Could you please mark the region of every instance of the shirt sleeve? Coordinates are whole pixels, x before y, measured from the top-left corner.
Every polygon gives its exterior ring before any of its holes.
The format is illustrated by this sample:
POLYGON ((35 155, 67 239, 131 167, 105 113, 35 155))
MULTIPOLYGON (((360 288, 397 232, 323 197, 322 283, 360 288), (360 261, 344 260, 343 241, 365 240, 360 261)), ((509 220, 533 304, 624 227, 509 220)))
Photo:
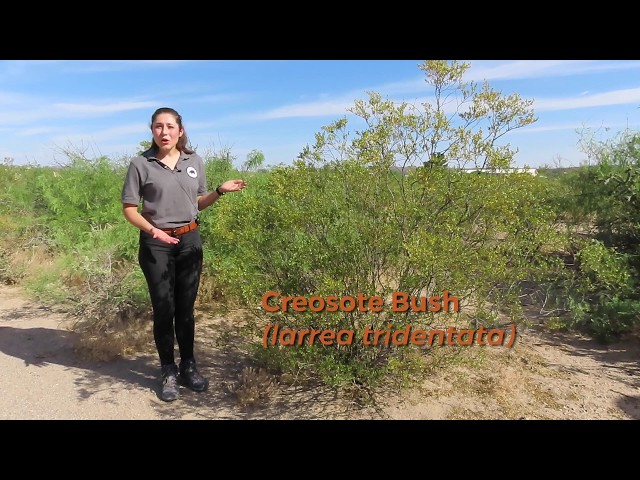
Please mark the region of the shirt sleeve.
POLYGON ((206 171, 205 167, 204 162, 201 157, 199 157, 200 171, 200 175, 198 176, 199 180, 197 195, 200 196, 204 195, 207 191, 206 175, 206 171))
POLYGON ((140 173, 135 164, 132 161, 129 165, 122 189, 121 197, 122 203, 139 205, 141 197, 141 190, 140 173))

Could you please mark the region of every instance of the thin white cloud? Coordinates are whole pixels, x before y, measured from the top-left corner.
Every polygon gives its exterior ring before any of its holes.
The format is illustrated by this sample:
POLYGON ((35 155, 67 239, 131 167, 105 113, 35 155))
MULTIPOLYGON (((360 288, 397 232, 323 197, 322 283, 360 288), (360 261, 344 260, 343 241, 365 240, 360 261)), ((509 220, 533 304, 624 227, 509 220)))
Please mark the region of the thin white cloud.
POLYGON ((128 101, 93 103, 54 103, 33 97, 22 96, 23 102, 17 105, 13 112, 5 108, 0 119, 0 126, 12 126, 28 124, 32 122, 49 120, 54 121, 65 119, 93 117, 136 110, 153 108, 157 107, 157 102, 147 101, 128 101))
POLYGON ((339 115, 343 115, 347 113, 347 109, 353 106, 354 102, 353 97, 336 98, 336 99, 287 105, 270 110, 266 112, 247 115, 245 118, 253 120, 268 120, 298 117, 313 117, 339 115))
POLYGON ((56 133, 59 129, 48 127, 34 127, 30 128, 20 129, 14 132, 13 135, 19 137, 24 137, 56 133))
POLYGON ((137 135, 144 137, 145 133, 150 138, 151 134, 148 126, 143 123, 133 123, 125 125, 120 125, 116 127, 102 129, 92 132, 76 132, 72 134, 62 135, 56 135, 50 139, 56 144, 63 143, 80 143, 89 139, 94 142, 119 141, 123 139, 123 137, 131 135, 137 135))
POLYGON ((476 81, 505 79, 528 78, 543 76, 552 74, 571 67, 575 68, 575 61, 552 60, 550 61, 539 60, 533 61, 522 61, 503 63, 496 65, 489 65, 485 63, 481 63, 469 62, 471 66, 467 71, 464 77, 465 81, 476 81))
MULTIPOLYGON (((482 82, 483 81, 523 79, 547 77, 548 78, 611 71, 620 71, 632 69, 640 69, 640 61, 623 60, 619 61, 585 60, 519 60, 514 62, 476 61, 460 61, 471 64, 464 77, 464 81, 482 82)), ((426 77, 417 67, 423 62, 419 60, 416 64, 416 77, 402 81, 388 83, 364 89, 361 91, 372 91, 387 95, 399 96, 415 94, 424 95, 430 88, 425 82, 426 77)))
MULTIPOLYGON (((286 105, 264 112, 243 115, 237 118, 256 121, 306 117, 342 116, 348 114, 348 109, 353 107, 357 96, 364 96, 364 92, 352 93, 332 99, 286 105)), ((571 110, 620 105, 640 105, 640 88, 630 88, 589 95, 585 92, 581 92, 579 97, 551 98, 534 100, 533 108, 535 113, 549 111, 571 110)), ((395 99, 394 101, 397 105, 403 101, 418 106, 423 103, 433 103, 433 97, 421 97, 409 100, 395 99)), ((453 113, 457 107, 457 103, 453 101, 444 105, 445 113, 453 113)))
POLYGON ((484 63, 470 62, 471 66, 465 76, 465 81, 473 81, 511 79, 520 79, 546 77, 554 77, 574 75, 583 75, 589 73, 593 73, 634 69, 640 69, 640 61, 625 60, 619 61, 588 60, 584 61, 568 60, 522 60, 494 65, 488 65, 484 63))
MULTIPOLYGON (((267 120, 302 117, 319 117, 352 115, 348 110, 354 107, 355 101, 359 98, 365 101, 369 98, 367 92, 361 91, 343 95, 337 98, 312 102, 292 104, 276 108, 266 112, 242 116, 248 120, 267 120)), ((418 97, 410 100, 406 99, 390 99, 397 105, 403 102, 415 105, 418 109, 423 109, 422 104, 433 103, 433 97, 418 97)), ((458 105, 453 101, 449 101, 443 105, 445 113, 453 113, 458 105)), ((378 92, 386 98, 381 92, 378 92)))
POLYGON ((234 94, 216 94, 204 95, 194 100, 194 102, 209 103, 223 103, 241 100, 247 96, 241 93, 236 93, 234 94))
MULTIPOLYGON (((265 112, 243 115, 242 118, 248 120, 269 120, 289 118, 312 117, 342 116, 352 114, 347 110, 353 108, 357 99, 368 100, 368 92, 374 92, 377 90, 371 89, 372 90, 353 91, 349 93, 340 95, 339 97, 309 102, 296 103, 275 108, 265 112)), ((429 97, 420 97, 406 102, 417 105, 431 101, 429 97)), ((391 99, 397 104, 401 103, 405 100, 399 99, 391 99)), ((385 98, 389 97, 381 92, 376 92, 381 94, 385 98)))
POLYGON ((510 135, 523 134, 528 134, 545 132, 564 131, 568 131, 570 130, 575 131, 576 129, 584 127, 584 124, 578 125, 574 123, 568 124, 559 124, 553 125, 535 126, 531 125, 510 131, 510 135))
POLYGON ((57 103, 53 105, 60 112, 74 115, 87 116, 106 114, 117 113, 134 110, 157 107, 157 102, 147 101, 120 101, 122 102, 97 104, 89 103, 57 103))
POLYGON ((534 107, 535 111, 551 111, 610 106, 615 105, 636 104, 640 106, 640 88, 632 88, 576 97, 534 100, 534 107))
POLYGON ((589 122, 573 123, 538 126, 528 126, 514 130, 510 134, 516 135, 517 134, 525 134, 560 131, 578 131, 586 129, 633 129, 639 128, 640 124, 633 124, 618 122, 616 122, 609 124, 589 122))
MULTIPOLYGON (((474 67, 474 62, 470 62, 472 67, 467 71, 466 81, 535 78, 574 75, 597 72, 633 69, 640 69, 640 61, 619 61, 613 62, 601 61, 549 60, 526 60, 490 65, 480 64, 474 67)), ((383 97, 408 95, 412 93, 424 94, 428 89, 423 75, 407 81, 395 82, 348 93, 334 99, 294 104, 279 107, 266 112, 249 115, 246 119, 267 120, 297 117, 308 117, 338 115, 344 115, 347 108, 352 107, 355 98, 365 96, 367 91, 379 92, 383 97)), ((638 102, 636 88, 588 96, 586 91, 580 99, 572 98, 535 101, 535 110, 563 110, 638 102)), ((406 101, 416 104, 433 101, 425 97, 411 99, 406 101)))
POLYGON ((0 91, 0 105, 4 106, 13 105, 23 106, 29 103, 35 103, 33 97, 25 94, 6 91, 0 91))
MULTIPOLYGON (((590 60, 586 61, 566 60, 521 60, 510 62, 475 61, 461 62, 471 64, 462 80, 476 82, 515 79, 522 79, 546 77, 546 78, 612 71, 620 71, 634 69, 640 69, 640 61, 608 61, 590 60)), ((425 75, 420 72, 416 77, 405 81, 394 82, 366 89, 389 95, 401 95, 415 93, 423 93, 430 88, 425 83, 425 75)), ((418 61, 417 65, 423 63, 418 61)))
MULTIPOLYGON (((640 62, 621 62, 605 65, 595 63, 591 61, 584 62, 578 61, 557 61, 520 61, 504 63, 488 62, 460 62, 471 64, 463 80, 468 81, 474 81, 522 78, 536 78, 542 76, 555 76, 585 73, 592 71, 617 70, 632 68, 640 68, 640 62)), ((416 61, 416 76, 410 79, 363 88, 359 93, 371 91, 377 92, 385 96, 399 96, 415 94, 423 95, 430 88, 425 81, 426 77, 418 68, 422 61, 416 61)))
POLYGON ((188 132, 204 130, 208 130, 214 128, 219 128, 228 125, 228 119, 219 119, 221 120, 206 122, 186 122, 185 127, 188 132))
POLYGON ((0 61, 0 82, 19 79, 26 76, 31 75, 34 67, 39 67, 44 65, 49 66, 56 63, 61 63, 61 61, 55 60, 7 60, 3 61, 0 61))

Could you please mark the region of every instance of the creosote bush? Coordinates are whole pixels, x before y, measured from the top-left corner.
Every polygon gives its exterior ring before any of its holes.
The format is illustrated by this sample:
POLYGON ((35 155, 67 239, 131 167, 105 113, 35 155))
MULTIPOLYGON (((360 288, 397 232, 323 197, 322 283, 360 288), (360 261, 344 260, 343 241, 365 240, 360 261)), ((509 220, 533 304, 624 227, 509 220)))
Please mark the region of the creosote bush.
POLYGON ((527 103, 515 95, 503 98, 485 84, 481 89, 460 81, 466 67, 455 62, 426 62, 421 66, 437 98, 433 105, 397 105, 372 92, 368 102, 358 101, 352 110, 363 128, 352 136, 346 117, 327 126, 293 164, 271 170, 264 188, 252 188, 235 201, 220 203, 218 221, 211 231, 217 242, 235 247, 219 260, 228 291, 257 313, 256 334, 259 339, 267 322, 296 330, 352 330, 356 340, 349 344, 308 344, 266 349, 258 343, 255 352, 270 367, 315 379, 336 387, 361 386, 374 387, 403 376, 398 372, 418 372, 417 364, 428 362, 429 350, 407 346, 365 345, 360 340, 365 328, 401 328, 408 324, 421 328, 459 323, 495 325, 505 313, 513 321, 520 320, 519 284, 526 279, 542 278, 560 264, 548 255, 548 249, 561 248, 563 239, 554 223, 554 209, 538 199, 547 195, 545 181, 528 175, 466 174, 458 166, 488 167, 489 172, 510 166, 514 152, 497 142, 505 133, 535 121, 527 103), (378 295, 387 300, 396 290, 416 297, 442 294, 446 289, 461 300, 468 311, 445 313, 413 312, 296 312, 292 311, 271 313, 259 309, 262 295, 270 290, 291 297, 378 295), (446 98, 456 103, 444 110, 446 98))

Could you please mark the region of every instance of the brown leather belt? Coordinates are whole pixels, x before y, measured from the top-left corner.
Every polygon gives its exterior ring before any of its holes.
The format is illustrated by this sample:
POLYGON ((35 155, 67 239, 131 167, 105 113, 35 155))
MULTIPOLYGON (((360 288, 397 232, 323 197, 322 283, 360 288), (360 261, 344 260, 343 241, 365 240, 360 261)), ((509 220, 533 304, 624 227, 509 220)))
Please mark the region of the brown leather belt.
POLYGON ((159 228, 163 231, 169 235, 175 237, 181 235, 198 228, 198 222, 194 220, 190 224, 175 228, 159 228))

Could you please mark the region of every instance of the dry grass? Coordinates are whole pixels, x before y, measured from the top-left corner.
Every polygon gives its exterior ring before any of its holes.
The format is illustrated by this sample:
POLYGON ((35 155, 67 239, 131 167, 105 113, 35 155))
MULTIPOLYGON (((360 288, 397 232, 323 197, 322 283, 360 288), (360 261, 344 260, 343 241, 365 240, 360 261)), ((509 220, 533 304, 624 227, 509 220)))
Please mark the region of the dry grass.
MULTIPOLYGON (((74 306, 56 304, 54 308, 69 315, 72 319, 67 327, 76 334, 74 350, 80 359, 92 361, 108 361, 122 356, 147 352, 153 343, 150 314, 143 315, 139 312, 121 311, 116 313, 110 305, 102 306, 96 296, 82 294, 75 307, 79 314, 74 315, 74 306)), ((0 273, 5 284, 27 284, 34 279, 57 271, 56 258, 42 242, 29 247, 8 251, 0 251, 0 273)), ((80 291, 86 280, 76 272, 67 272, 64 284, 80 291)), ((51 303, 56 301, 40 297, 40 302, 51 303)), ((68 288, 60 287, 64 294, 68 294, 68 288)), ((108 281, 117 281, 115 277, 108 281)), ((51 290, 47 290, 47 294, 51 294, 51 290)))
POLYGON ((75 354, 81 359, 91 361, 101 361, 105 362, 121 357, 129 355, 134 355, 153 352, 153 336, 151 326, 151 322, 147 322, 146 325, 142 325, 140 321, 133 324, 122 325, 118 328, 108 332, 100 332, 98 333, 86 330, 75 331, 77 334, 74 349, 75 354))
POLYGON ((240 374, 236 383, 227 384, 228 391, 234 395, 240 408, 244 408, 264 405, 276 392, 279 384, 275 376, 263 369, 256 369, 252 367, 245 367, 240 374))
MULTIPOLYGON (((29 248, 9 249, 4 247, 0 248, 0 279, 4 284, 13 285, 20 283, 25 279, 34 275, 52 265, 55 259, 49 254, 46 247, 42 245, 37 245, 29 248)), ((11 241, 6 241, 6 244, 11 244, 11 241)))
POLYGON ((446 418, 451 420, 462 419, 550 419, 558 417, 562 409, 562 394, 555 392, 546 384, 545 379, 566 377, 566 374, 549 367, 541 356, 525 346, 516 344, 512 349, 479 346, 460 348, 456 351, 450 351, 450 347, 442 348, 441 366, 432 369, 431 373, 419 390, 419 397, 413 394, 414 404, 425 401, 447 406, 446 418))

